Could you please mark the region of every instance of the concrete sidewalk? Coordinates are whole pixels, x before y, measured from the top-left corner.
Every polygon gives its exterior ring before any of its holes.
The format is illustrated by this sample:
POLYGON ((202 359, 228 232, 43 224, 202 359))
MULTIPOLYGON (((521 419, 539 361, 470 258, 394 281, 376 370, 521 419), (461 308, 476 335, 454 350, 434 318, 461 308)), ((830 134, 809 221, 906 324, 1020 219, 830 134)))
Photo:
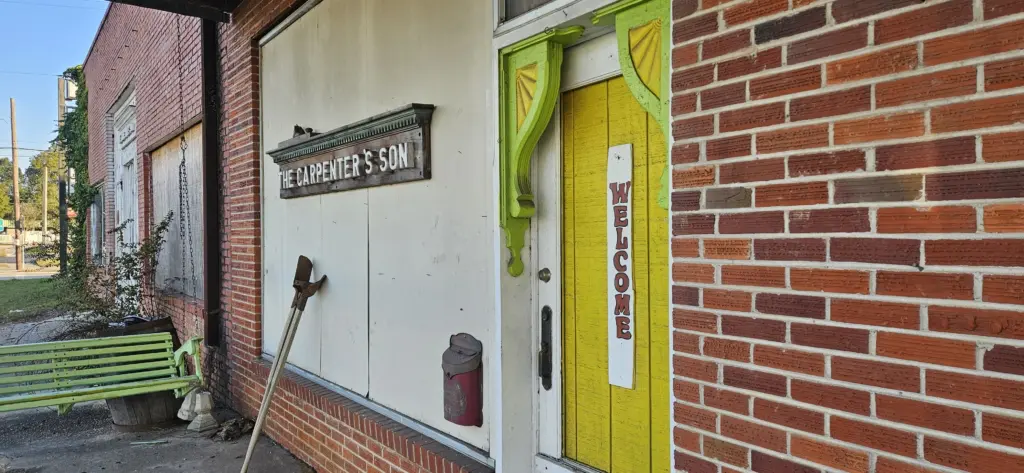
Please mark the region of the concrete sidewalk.
MULTIPOLYGON (((184 421, 169 427, 149 429, 141 432, 123 432, 114 428, 105 401, 77 404, 68 415, 58 416, 55 408, 43 408, 14 412, 0 413, 0 473, 124 473, 147 472, 151 473, 192 472, 230 473, 239 471, 249 442, 249 434, 231 442, 221 442, 187 431, 184 421)), ((58 317, 47 319, 0 324, 0 345, 32 343, 51 340, 70 330, 75 330, 77 319, 58 317)), ((307 466, 295 458, 279 445, 263 436, 258 444, 253 463, 249 471, 253 473, 315 473, 307 466)), ((238 416, 231 412, 224 410, 213 413, 222 422, 238 416)))
POLYGON ((38 279, 52 276, 58 272, 59 268, 55 267, 43 267, 36 265, 33 257, 26 255, 24 267, 23 271, 16 271, 14 252, 13 246, 7 245, 0 245, 0 280, 23 279, 38 279))
POLYGON ((10 269, 0 268, 0 281, 4 280, 39 279, 49 278, 57 274, 57 271, 53 270, 24 271, 20 272, 10 269))
MULTIPOLYGON (((152 473, 191 472, 232 473, 240 470, 249 439, 248 434, 232 442, 221 442, 187 431, 184 424, 134 433, 119 432, 112 427, 109 413, 103 401, 75 405, 70 415, 58 416, 55 410, 47 408, 0 414, 0 473, 124 473, 147 472, 152 473), (156 442, 135 445, 132 442, 156 442)), ((293 457, 279 445, 263 437, 257 445, 256 455, 249 471, 253 473, 315 473, 312 469, 293 457)), ((231 414, 226 412, 218 415, 218 421, 231 414)))

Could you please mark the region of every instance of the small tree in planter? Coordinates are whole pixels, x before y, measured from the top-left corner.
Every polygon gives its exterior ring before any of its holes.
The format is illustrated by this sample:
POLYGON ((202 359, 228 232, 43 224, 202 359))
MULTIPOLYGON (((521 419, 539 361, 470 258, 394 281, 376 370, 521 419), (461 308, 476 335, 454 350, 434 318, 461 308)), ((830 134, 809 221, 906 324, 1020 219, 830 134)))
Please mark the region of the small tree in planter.
POLYGON ((124 237, 126 222, 111 231, 120 250, 106 265, 88 263, 73 277, 60 278, 62 305, 75 313, 92 315, 106 321, 118 320, 131 316, 150 318, 158 316, 153 286, 158 257, 166 241, 166 235, 173 213, 169 214, 150 231, 148 236, 137 244, 126 243, 124 237))
POLYGON ((116 291, 111 296, 117 317, 125 317, 135 315, 147 318, 156 317, 156 309, 154 287, 154 277, 159 254, 165 242, 165 238, 173 213, 169 213, 139 244, 125 244, 124 239, 124 228, 130 221, 124 223, 114 230, 117 245, 121 248, 120 255, 116 256, 109 267, 113 272, 116 291))

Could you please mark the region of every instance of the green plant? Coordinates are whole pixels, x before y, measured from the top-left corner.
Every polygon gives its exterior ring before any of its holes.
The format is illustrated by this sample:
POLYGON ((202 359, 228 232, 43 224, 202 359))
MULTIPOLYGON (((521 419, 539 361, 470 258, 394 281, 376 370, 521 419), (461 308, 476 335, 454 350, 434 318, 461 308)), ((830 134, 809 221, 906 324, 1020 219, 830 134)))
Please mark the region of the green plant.
MULTIPOLYGON (((88 169, 89 158, 88 101, 89 96, 82 66, 76 66, 66 70, 64 76, 78 86, 76 107, 67 113, 54 142, 63 154, 66 166, 75 177, 73 187, 68 196, 68 207, 77 215, 68 221, 68 266, 55 278, 60 306, 74 313, 91 313, 111 320, 131 315, 152 316, 156 313, 153 281, 158 255, 165 242, 165 235, 170 223, 171 213, 154 227, 147 237, 138 244, 126 244, 124 240, 124 225, 113 230, 119 251, 107 264, 98 264, 92 261, 87 250, 87 225, 88 211, 99 191, 90 184, 88 169)), ((41 250, 47 259, 56 257, 59 248, 54 244, 41 250)))
POLYGON ((115 320, 134 315, 150 318, 158 315, 153 287, 155 271, 158 264, 158 257, 166 241, 166 236, 173 214, 169 213, 161 222, 151 229, 148 236, 137 244, 127 243, 124 238, 126 222, 112 231, 120 251, 106 264, 96 264, 88 262, 74 273, 56 278, 59 289, 60 306, 77 313, 86 313, 106 319, 115 320))
POLYGON ((145 316, 155 316, 155 307, 153 303, 153 278, 158 261, 159 253, 166 240, 165 236, 174 213, 168 214, 139 245, 124 243, 124 227, 132 221, 127 221, 114 230, 118 247, 122 248, 120 255, 116 256, 110 266, 114 273, 117 291, 113 296, 116 313, 120 316, 136 315, 145 316))
POLYGON ((85 283, 83 277, 90 262, 86 246, 87 211, 92 203, 98 191, 90 183, 88 168, 89 133, 88 128, 88 93, 83 68, 79 65, 66 70, 64 76, 76 84, 78 88, 76 106, 65 115, 65 120, 58 129, 55 143, 63 153, 66 167, 73 172, 75 178, 74 185, 68 195, 68 207, 76 212, 76 217, 68 221, 68 246, 69 262, 67 270, 61 277, 78 279, 78 283, 85 283))
MULTIPOLYGON (((77 66, 65 70, 64 77, 78 85, 76 107, 68 111, 63 122, 58 128, 54 142, 63 153, 67 174, 74 174, 75 180, 67 199, 68 209, 75 211, 75 218, 68 218, 68 239, 67 244, 68 264, 55 279, 61 306, 74 312, 103 311, 102 291, 95 290, 94 282, 101 272, 89 261, 87 247, 87 212, 98 191, 89 184, 88 161, 89 136, 88 129, 88 94, 83 67, 77 66)), ((59 249, 55 246, 47 250, 48 255, 56 255, 59 249)))

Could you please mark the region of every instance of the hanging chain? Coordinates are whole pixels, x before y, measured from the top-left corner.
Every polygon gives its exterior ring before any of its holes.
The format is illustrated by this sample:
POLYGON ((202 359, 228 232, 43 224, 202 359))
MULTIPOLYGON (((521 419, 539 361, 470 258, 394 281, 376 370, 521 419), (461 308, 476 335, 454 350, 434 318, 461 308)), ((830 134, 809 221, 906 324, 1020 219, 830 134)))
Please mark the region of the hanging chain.
POLYGON ((183 292, 194 297, 198 297, 198 282, 196 274, 194 245, 192 239, 193 234, 191 214, 191 206, 189 200, 189 191, 187 165, 187 152, 189 145, 186 137, 183 82, 184 80, 183 61, 181 46, 182 41, 181 20, 181 15, 176 15, 177 37, 178 80, 179 98, 179 115, 182 134, 180 139, 181 159, 179 166, 179 238, 181 243, 182 271, 182 286, 183 292), (185 273, 190 269, 191 279, 191 293, 186 288, 185 273), (186 244, 188 248, 186 255, 186 244))

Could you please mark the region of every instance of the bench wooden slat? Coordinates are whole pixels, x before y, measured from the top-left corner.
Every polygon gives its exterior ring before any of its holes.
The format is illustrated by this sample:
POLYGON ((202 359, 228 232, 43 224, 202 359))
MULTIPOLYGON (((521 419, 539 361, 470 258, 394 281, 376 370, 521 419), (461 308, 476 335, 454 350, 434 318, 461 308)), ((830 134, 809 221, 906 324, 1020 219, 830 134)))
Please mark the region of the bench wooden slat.
POLYGON ((66 404, 74 404, 88 401, 104 399, 186 388, 200 381, 195 375, 189 377, 147 381, 97 388, 82 389, 77 391, 0 398, 0 412, 4 412, 66 404))
POLYGON ((52 399, 61 399, 76 396, 127 390, 145 387, 162 386, 168 384, 176 384, 191 377, 183 378, 170 378, 164 379, 139 381, 115 385, 91 387, 84 387, 72 390, 59 392, 53 391, 27 394, 15 396, 7 396, 0 399, 0 405, 11 403, 19 403, 29 401, 34 401, 52 399))
POLYGON ((0 395, 9 394, 17 394, 50 390, 63 390, 68 391, 75 387, 84 386, 96 386, 118 384, 128 381, 135 381, 155 378, 175 376, 176 372, 175 368, 164 368, 155 370, 124 374, 77 379, 56 381, 44 383, 27 384, 4 388, 0 388, 0 395))
POLYGON ((17 363, 46 360, 57 358, 65 359, 70 358, 79 358, 89 356, 130 353, 135 353, 151 351, 159 351, 170 352, 173 348, 172 341, 168 340, 163 342, 140 345, 131 345, 106 348, 100 348, 65 350, 56 350, 45 353, 40 352, 35 354, 14 356, 0 357, 0 364, 17 363))
POLYGON ((0 385, 17 384, 34 381, 57 379, 70 379, 100 374, 115 373, 126 373, 132 371, 136 371, 163 368, 169 365, 163 361, 158 362, 152 362, 135 364, 127 366, 115 366, 69 371, 53 372, 42 374, 28 375, 13 377, 0 377, 0 385))
POLYGON ((171 334, 166 332, 161 333, 136 335, 58 342, 50 342, 20 345, 0 346, 0 360, 5 355, 81 348, 117 346, 150 343, 160 341, 171 340, 171 334))
POLYGON ((187 340, 178 351, 173 349, 171 333, 164 333, 0 347, 0 412, 58 405, 58 413, 64 414, 76 403, 94 400, 101 400, 154 392, 171 391, 179 398, 203 383, 201 368, 201 337, 187 340), (186 375, 185 356, 191 357, 194 362, 195 375, 186 375))
POLYGON ((130 370, 132 363, 136 362, 163 359, 167 360, 169 366, 174 364, 173 354, 165 352, 132 355, 107 357, 82 360, 32 364, 19 365, 11 367, 0 368, 0 375, 41 371, 57 369, 78 368, 116 364, 130 370))

